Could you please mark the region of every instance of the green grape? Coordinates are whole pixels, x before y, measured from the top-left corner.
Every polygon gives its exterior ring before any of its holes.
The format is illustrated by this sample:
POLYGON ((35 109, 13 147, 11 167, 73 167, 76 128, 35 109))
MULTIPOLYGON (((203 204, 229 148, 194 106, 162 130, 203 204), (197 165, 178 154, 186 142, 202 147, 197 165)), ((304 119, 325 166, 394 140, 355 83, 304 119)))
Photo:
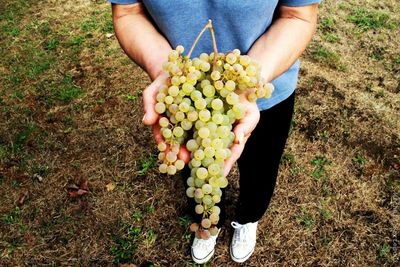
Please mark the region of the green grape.
POLYGON ((203 139, 208 137, 210 134, 210 130, 208 128, 204 127, 203 127, 199 129, 198 134, 202 139, 203 137, 203 139))
POLYGON ((195 151, 194 154, 193 153, 195 159, 199 161, 200 161, 205 157, 204 152, 202 149, 199 149, 195 151))
POLYGON ((158 155, 158 160, 163 161, 165 159, 165 155, 167 155, 163 152, 160 152, 158 155))
POLYGON ((207 122, 207 127, 210 131, 210 133, 212 133, 216 131, 218 127, 219 126, 215 125, 217 124, 211 121, 207 122))
POLYGON ((215 89, 220 90, 224 87, 224 83, 220 80, 216 81, 215 80, 214 85, 215 89))
MULTIPOLYGON (((222 193, 221 189, 217 186, 213 186, 212 189, 212 190, 211 194, 213 195, 217 195, 221 196, 222 194, 222 193)), ((187 184, 190 186, 192 185, 187 184)), ((193 177, 188 177, 191 178, 193 177)))
POLYGON ((203 214, 204 210, 204 206, 200 204, 197 204, 195 207, 195 212, 198 214, 203 214))
POLYGON ((175 50, 180 54, 182 54, 184 51, 184 47, 182 45, 178 45, 175 50))
POLYGON ((235 82, 231 80, 227 80, 229 81, 226 81, 224 88, 228 90, 229 91, 233 91, 235 90, 235 86, 236 86, 235 82))
POLYGON ((225 149, 217 149, 215 152, 215 157, 218 159, 226 159, 227 157, 225 149))
POLYGON ((174 85, 176 86, 180 85, 180 77, 178 76, 174 76, 171 78, 171 82, 173 86, 174 85))
POLYGON ((169 127, 168 126, 169 124, 169 120, 165 117, 161 117, 159 120, 159 125, 163 128, 169 127))
POLYGON ((162 128, 161 131, 162 134, 165 139, 168 139, 172 137, 172 131, 170 129, 166 128, 162 128))
POLYGON ((204 195, 201 188, 197 188, 194 192, 194 196, 199 199, 203 198, 204 196, 204 195))
POLYGON ((192 91, 193 93, 194 87, 193 85, 186 82, 185 83, 184 82, 182 86, 182 90, 186 95, 190 95, 191 93, 192 91))
POLYGON ((212 100, 211 105, 212 109, 217 110, 221 110, 223 107, 223 102, 222 100, 217 98, 217 99, 212 100))
POLYGON ((199 119, 204 122, 206 122, 210 120, 211 114, 209 110, 201 110, 199 113, 199 119))
POLYGON ((238 119, 238 120, 243 118, 245 114, 245 107, 241 104, 240 103, 235 105, 232 108, 233 111, 235 115, 236 119, 238 119))
POLYGON ((211 142, 212 142, 210 138, 205 138, 201 140, 201 145, 205 148, 209 147, 210 145, 211 147, 211 142))
POLYGON ((198 115, 197 111, 189 111, 187 115, 187 119, 192 122, 194 122, 198 119, 198 115))
POLYGON ((217 215, 213 213, 210 215, 210 222, 213 224, 217 224, 219 220, 219 215, 217 215))
POLYGON ((204 183, 206 184, 202 185, 202 190, 204 194, 210 194, 212 191, 212 186, 210 184, 204 183))
POLYGON ((168 56, 170 61, 176 61, 179 57, 179 53, 175 50, 171 50, 169 54, 169 56, 168 56))
POLYGON ((205 157, 201 162, 204 167, 207 168, 208 168, 208 166, 214 162, 214 159, 213 158, 205 157))
POLYGON ((155 107, 155 111, 159 114, 161 114, 165 112, 166 111, 166 107, 164 103, 160 102, 159 102, 157 103, 156 103, 155 107))
POLYGON ((197 178, 195 178, 194 182, 196 187, 203 187, 201 186, 205 184, 205 181, 201 179, 197 178))
POLYGON ((207 85, 210 85, 212 83, 207 79, 205 79, 201 81, 200 86, 202 88, 203 88, 207 85))
POLYGON ((175 161, 174 166, 175 166, 177 171, 179 171, 183 169, 185 165, 184 161, 179 159, 175 161))
POLYGON ((177 86, 173 85, 171 86, 170 86, 168 90, 168 94, 173 97, 176 97, 179 93, 179 88, 177 86))
POLYGON ((214 164, 210 164, 208 167, 208 171, 210 175, 215 176, 219 174, 220 174, 221 170, 221 169, 217 164, 213 163, 214 164))
POLYGON ((218 178, 214 177, 211 177, 208 182, 209 182, 209 184, 213 187, 219 187, 218 178))
POLYGON ((164 102, 168 105, 172 104, 174 100, 175 99, 171 96, 169 95, 165 97, 164 102))
POLYGON ((167 146, 165 142, 160 142, 157 146, 159 151, 165 151, 167 148, 167 146))
POLYGON ((199 145, 198 144, 194 139, 189 139, 191 140, 188 140, 186 144, 186 148, 191 152, 193 152, 198 149, 199 145))
POLYGON ((246 72, 248 75, 249 76, 255 76, 257 71, 256 67, 252 65, 250 65, 246 67, 246 72))
POLYGON ((159 92, 156 97, 157 102, 164 102, 164 100, 166 96, 166 94, 164 93, 159 92))
POLYGON ((219 203, 221 201, 221 197, 218 195, 213 195, 212 197, 212 201, 215 203, 219 203))
POLYGON ((194 198, 194 193, 196 188, 191 186, 192 187, 188 187, 186 191, 186 195, 191 198, 194 198))
POLYGON ((204 195, 202 200, 204 204, 204 205, 209 206, 211 206, 213 204, 212 197, 209 195, 204 195))
POLYGON ((191 163, 193 167, 200 167, 201 165, 201 160, 196 160, 198 159, 195 158, 191 159, 190 163, 191 163))
POLYGON ((174 136, 179 137, 183 136, 184 132, 184 131, 181 127, 177 126, 173 129, 173 132, 174 136))
POLYGON ((196 176, 200 179, 206 179, 208 175, 208 173, 207 169, 203 167, 199 167, 196 172, 196 176))
MULTIPOLYGON (((188 177, 186 182, 189 187, 194 187, 195 183, 194 185, 194 178, 192 177, 188 177)), ((214 191, 214 188, 213 189, 214 191)))
POLYGON ((212 147, 205 147, 204 149, 204 153, 205 157, 209 158, 213 158, 215 154, 215 149, 212 147))
POLYGON ((239 62, 240 64, 246 67, 247 66, 251 63, 251 58, 247 55, 242 55, 241 57, 240 55, 239 62))
POLYGON ((209 219, 205 218, 203 220, 202 218, 201 225, 203 228, 209 228, 211 225, 211 221, 209 219))
MULTIPOLYGON (((216 236, 218 233, 219 229, 216 227, 211 227, 209 230, 211 236, 216 236)), ((194 226, 190 229, 195 229, 194 226)), ((190 230, 193 232, 195 231, 190 230)), ((195 232, 197 230, 196 228, 195 232)))
POLYGON ((172 162, 171 163, 176 161, 177 159, 177 153, 173 151, 169 151, 166 155, 166 159, 168 162, 172 162))
POLYGON ((228 53, 226 56, 226 62, 230 64, 231 65, 232 65, 236 62, 237 58, 235 54, 231 53, 228 53))
POLYGON ((195 100, 194 107, 195 105, 196 109, 201 110, 205 109, 207 105, 206 100, 202 98, 195 100))
POLYGON ((217 139, 213 139, 211 144, 214 149, 219 149, 223 148, 224 144, 222 140, 223 139, 215 138, 217 139))
POLYGON ((210 70, 211 65, 207 62, 203 62, 205 61, 201 62, 200 67, 201 71, 206 72, 210 70))
POLYGON ((210 98, 214 96, 215 94, 215 90, 214 86, 210 85, 206 85, 206 87, 205 85, 203 89, 203 93, 206 97, 210 97, 210 98))
POLYGON ((218 71, 212 71, 211 75, 210 75, 212 80, 213 80, 215 81, 220 79, 221 77, 221 73, 218 71))
POLYGON ((200 60, 205 61, 209 61, 209 55, 206 53, 201 53, 199 57, 200 60))
POLYGON ((218 178, 217 183, 218 183, 220 188, 225 188, 228 184, 228 179, 227 181, 226 177, 222 176, 218 178))
POLYGON ((212 121, 217 124, 222 124, 222 123, 224 119, 223 115, 221 114, 217 114, 219 113, 215 114, 212 116, 212 121))
POLYGON ((195 127, 197 130, 205 126, 205 122, 201 120, 197 120, 195 123, 195 127))
POLYGON ((160 173, 167 173, 167 166, 168 168, 167 164, 163 163, 159 165, 159 169, 160 173))
POLYGON ((185 101, 186 102, 181 102, 179 105, 179 109, 180 111, 185 113, 189 111, 190 104, 189 104, 185 101))
POLYGON ((226 100, 229 105, 235 105, 239 103, 239 97, 236 93, 232 92, 231 92, 226 96, 226 100))
POLYGON ((191 129, 193 125, 193 123, 187 119, 183 119, 181 122, 181 126, 183 130, 187 131, 191 129))
POLYGON ((167 172, 169 175, 173 175, 176 174, 177 168, 173 165, 169 165, 167 168, 167 172))

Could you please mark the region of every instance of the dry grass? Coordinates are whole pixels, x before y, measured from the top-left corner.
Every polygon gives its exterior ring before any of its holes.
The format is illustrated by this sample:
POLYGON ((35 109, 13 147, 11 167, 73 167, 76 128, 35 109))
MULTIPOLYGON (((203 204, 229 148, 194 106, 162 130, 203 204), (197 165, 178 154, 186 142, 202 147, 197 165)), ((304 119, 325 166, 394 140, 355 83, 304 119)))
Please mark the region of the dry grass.
MULTIPOLYGON (((151 262, 158 266, 193 266, 189 256, 190 236, 187 230, 184 189, 181 176, 167 178, 158 174, 153 165, 154 144, 149 130, 141 124, 142 109, 141 90, 150 82, 145 74, 125 57, 112 34, 109 6, 101 1, 12 1, 0 4, 0 146, 0 266, 111 266, 123 262, 140 263, 151 262), (77 184, 82 180, 88 180, 89 193, 78 199, 71 199, 66 190, 71 183, 77 184), (114 181, 117 188, 108 192, 105 186, 114 181)), ((256 252, 244 266, 397 266, 399 257, 400 204, 400 120, 400 65, 399 4, 395 1, 325 1, 321 9, 319 30, 311 46, 304 55, 293 127, 282 162, 280 174, 272 203, 260 224, 256 252)), ((215 256, 209 266, 237 266, 230 260, 228 248, 231 232, 228 222, 218 242, 215 256)), ((232 217, 237 194, 236 170, 231 177, 232 185, 228 191, 228 217, 232 217)))

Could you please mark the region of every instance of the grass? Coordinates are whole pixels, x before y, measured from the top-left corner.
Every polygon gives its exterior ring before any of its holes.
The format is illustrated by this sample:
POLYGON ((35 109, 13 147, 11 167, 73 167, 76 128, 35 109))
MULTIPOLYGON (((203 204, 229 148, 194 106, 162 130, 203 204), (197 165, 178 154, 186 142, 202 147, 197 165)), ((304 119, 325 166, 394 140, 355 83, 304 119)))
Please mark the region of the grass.
MULTIPOLYGON (((189 250, 192 234, 187 230, 192 220, 186 213, 186 199, 182 176, 167 177, 158 173, 151 130, 142 124, 143 110, 141 95, 149 80, 142 70, 125 56, 114 36, 109 3, 98 1, 61 2, 55 5, 49 2, 10 0, 0 7, 0 191, 3 197, 0 201, 0 266, 118 266, 124 263, 146 266, 198 266, 191 261, 189 250), (88 181, 88 193, 78 198, 69 197, 66 186, 79 183, 82 179, 88 181), (118 186, 108 192, 107 186, 111 181, 118 186), (21 205, 17 203, 25 193, 27 197, 21 205)), ((351 0, 346 2, 325 1, 321 8, 318 30, 312 44, 303 56, 296 99, 296 109, 272 201, 266 214, 260 221, 257 248, 246 266, 267 266, 272 264, 294 266, 396 266, 394 231, 400 218, 395 212, 400 194, 398 150, 400 146, 398 108, 398 91, 400 59, 398 52, 400 37, 395 31, 400 20, 395 2, 386 0, 381 2, 351 0)), ((228 250, 232 231, 229 224, 234 217, 235 204, 238 197, 238 170, 234 168, 227 193, 227 221, 219 238, 214 257, 207 266, 232 266, 228 250)))
POLYGON ((355 8, 351 13, 348 18, 349 21, 353 23, 359 28, 362 30, 366 30, 384 28, 390 28, 394 27, 394 25, 390 23, 390 16, 388 13, 380 11, 373 10, 369 10, 364 8, 355 8))

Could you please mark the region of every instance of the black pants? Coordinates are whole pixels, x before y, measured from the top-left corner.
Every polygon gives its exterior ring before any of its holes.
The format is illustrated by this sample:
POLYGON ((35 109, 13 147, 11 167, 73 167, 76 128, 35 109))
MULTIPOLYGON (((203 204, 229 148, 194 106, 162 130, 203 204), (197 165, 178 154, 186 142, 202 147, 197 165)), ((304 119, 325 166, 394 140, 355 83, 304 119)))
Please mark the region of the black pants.
MULTIPOLYGON (((238 161, 238 165, 240 174, 240 191, 238 203, 236 209, 236 221, 242 224, 258 221, 266 211, 268 207, 273 194, 276 182, 280 160, 283 153, 291 123, 294 106, 295 94, 293 93, 290 97, 271 108, 267 110, 261 111, 260 121, 246 143, 244 151, 238 161)), ((220 219, 218 226, 223 225, 225 220, 225 190, 223 190, 223 195, 222 200, 218 205, 221 209, 220 219)), ((193 212, 195 203, 191 200, 190 209, 191 215, 197 219, 193 212)), ((184 174, 185 181, 188 176, 184 174)))

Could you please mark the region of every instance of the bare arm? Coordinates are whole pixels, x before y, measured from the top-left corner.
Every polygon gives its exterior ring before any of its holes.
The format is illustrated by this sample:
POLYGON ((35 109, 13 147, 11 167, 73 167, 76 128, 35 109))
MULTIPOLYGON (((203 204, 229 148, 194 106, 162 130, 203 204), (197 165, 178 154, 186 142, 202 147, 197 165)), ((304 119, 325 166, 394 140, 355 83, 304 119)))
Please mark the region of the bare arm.
MULTIPOLYGON (((262 75, 266 81, 271 81, 286 71, 298 58, 305 49, 311 40, 316 28, 318 4, 301 7, 293 7, 283 6, 279 7, 279 17, 273 24, 266 33, 257 40, 249 51, 248 55, 257 60, 262 65, 262 75)), ((250 135, 256 126, 260 117, 260 113, 255 103, 248 102, 245 97, 242 97, 242 104, 246 105, 246 116, 238 122, 234 129, 235 137, 235 142, 231 149, 232 152, 231 157, 226 160, 223 173, 227 176, 235 161, 239 158, 250 135)))
POLYGON ((286 71, 299 57, 305 49, 311 40, 316 28, 317 22, 317 18, 318 4, 299 7, 279 6, 279 16, 266 33, 259 38, 253 45, 248 54, 259 62, 262 66, 262 75, 267 81, 271 81, 286 71))
POLYGON ((149 20, 141 3, 135 3, 137 4, 123 5, 112 4, 112 10, 114 27, 116 36, 122 48, 129 57, 146 71, 152 80, 156 79, 162 71, 162 63, 168 60, 168 52, 172 49, 167 41, 155 28, 149 20))

